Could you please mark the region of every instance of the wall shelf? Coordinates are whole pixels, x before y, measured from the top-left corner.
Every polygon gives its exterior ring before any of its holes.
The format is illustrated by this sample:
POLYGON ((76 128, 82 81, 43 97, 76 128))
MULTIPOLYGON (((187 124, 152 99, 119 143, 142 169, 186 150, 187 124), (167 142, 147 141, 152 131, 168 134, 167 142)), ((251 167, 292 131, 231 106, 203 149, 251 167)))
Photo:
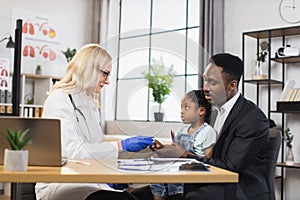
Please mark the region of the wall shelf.
POLYGON ((295 163, 292 165, 288 165, 284 162, 280 162, 276 164, 278 165, 277 166, 281 167, 290 168, 300 168, 300 163, 295 163))
POLYGON ((293 56, 295 57, 290 57, 278 58, 280 57, 276 58, 271 58, 271 60, 279 63, 299 63, 300 61, 300 56, 293 56))
MULTIPOLYGON (((259 100, 261 95, 259 86, 265 85, 267 88, 267 98, 263 98, 267 103, 267 112, 266 114, 269 120, 271 119, 271 113, 281 113, 281 132, 282 130, 281 153, 280 157, 281 162, 276 165, 281 168, 281 177, 284 175, 284 168, 300 168, 300 164, 288 165, 284 164, 285 158, 285 146, 284 135, 285 117, 285 113, 291 113, 300 114, 300 102, 291 102, 293 101, 285 102, 274 102, 271 95, 273 89, 273 85, 281 85, 283 90, 286 78, 286 68, 288 64, 300 63, 300 56, 284 57, 276 57, 270 58, 277 53, 272 50, 273 41, 281 42, 281 46, 285 46, 287 39, 290 40, 292 36, 296 41, 300 36, 300 26, 295 26, 293 27, 287 27, 272 29, 261 30, 246 32, 243 33, 242 53, 242 57, 245 62, 247 46, 246 37, 253 38, 256 43, 256 52, 252 52, 251 55, 259 53, 260 49, 259 47, 262 39, 269 43, 267 58, 267 68, 268 70, 267 79, 261 80, 245 80, 245 77, 243 75, 243 82, 242 89, 244 96, 245 90, 245 83, 250 84, 256 84, 256 92, 257 98, 256 102, 259 107, 259 100), (281 80, 272 80, 272 62, 280 63, 282 67, 281 80), (271 106, 273 103, 277 103, 276 111, 271 111, 271 106)), ((281 194, 281 198, 279 199, 284 199, 284 181, 282 177, 280 186, 281 194)))
POLYGON ((289 36, 300 35, 300 26, 297 26, 293 27, 289 27, 273 29, 263 30, 248 32, 244 34, 248 36, 255 38, 260 39, 262 39, 272 37, 272 38, 276 37, 289 36))
POLYGON ((282 85, 283 83, 284 82, 275 80, 271 79, 269 80, 267 79, 255 80, 251 79, 252 80, 244 80, 245 83, 258 84, 263 85, 267 85, 269 82, 270 80, 270 84, 278 84, 282 85))
POLYGON ((22 73, 20 78, 21 80, 21 84, 20 105, 20 116, 25 117, 37 117, 41 116, 44 102, 46 100, 47 94, 47 93, 55 82, 56 81, 60 79, 59 77, 54 77, 45 75, 41 75, 22 73), (27 95, 31 96, 32 100, 33 100, 33 104, 28 104, 28 102, 26 102, 26 97, 27 95))
POLYGON ((300 113, 300 101, 295 101, 285 102, 281 101, 283 102, 278 101, 277 104, 277 111, 281 112, 292 113, 300 113))

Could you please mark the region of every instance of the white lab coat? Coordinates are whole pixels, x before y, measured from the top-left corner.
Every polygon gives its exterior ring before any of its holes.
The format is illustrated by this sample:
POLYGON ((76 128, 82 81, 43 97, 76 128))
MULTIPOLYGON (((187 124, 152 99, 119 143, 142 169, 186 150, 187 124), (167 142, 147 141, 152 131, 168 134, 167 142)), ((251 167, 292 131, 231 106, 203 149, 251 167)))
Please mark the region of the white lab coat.
MULTIPOLYGON (((100 125, 100 119, 98 111, 95 107, 92 97, 88 97, 81 93, 72 94, 73 101, 78 109, 83 113, 84 117, 77 111, 75 111, 67 94, 61 90, 56 90, 49 95, 44 105, 43 118, 57 118, 61 120, 62 156, 68 159, 76 159, 80 158, 91 159, 117 159, 118 155, 118 147, 116 142, 102 142, 102 138, 103 134, 100 125), (79 122, 77 120, 78 116, 79 122)), ((81 200, 85 199, 90 194, 101 189, 108 190, 113 190, 106 184, 84 184, 80 183, 76 184, 68 183, 37 183, 35 189, 38 200, 60 200, 64 199, 81 200)))

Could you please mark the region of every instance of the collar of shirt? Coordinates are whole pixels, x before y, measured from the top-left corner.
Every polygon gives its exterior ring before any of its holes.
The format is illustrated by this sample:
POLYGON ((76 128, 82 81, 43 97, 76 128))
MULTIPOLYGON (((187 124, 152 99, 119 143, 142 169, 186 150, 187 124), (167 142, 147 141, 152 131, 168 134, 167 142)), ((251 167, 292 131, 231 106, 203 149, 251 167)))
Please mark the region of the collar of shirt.
POLYGON ((222 106, 220 107, 216 107, 215 105, 214 109, 217 110, 218 114, 217 113, 216 119, 214 125, 214 127, 218 134, 222 133, 221 132, 221 130, 225 122, 227 117, 235 103, 240 95, 239 91, 237 94, 228 101, 222 106))
POLYGON ((216 108, 218 112, 218 114, 221 113, 219 114, 223 114, 225 111, 228 115, 229 113, 233 107, 240 95, 240 92, 237 92, 232 98, 219 108, 217 106, 216 108))

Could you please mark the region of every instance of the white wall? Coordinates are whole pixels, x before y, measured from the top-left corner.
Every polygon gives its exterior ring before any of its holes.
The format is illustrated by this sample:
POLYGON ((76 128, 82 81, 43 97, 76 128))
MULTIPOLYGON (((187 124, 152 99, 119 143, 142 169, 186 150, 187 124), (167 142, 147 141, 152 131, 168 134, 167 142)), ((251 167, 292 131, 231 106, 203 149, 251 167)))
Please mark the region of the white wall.
MULTIPOLYGON (((300 23, 296 24, 288 24, 280 18, 279 7, 281 0, 254 0, 250 1, 246 0, 225 0, 225 51, 235 54, 241 57, 242 55, 242 32, 253 31, 263 29, 280 28, 278 27, 295 26, 300 25, 300 23)), ((300 170, 294 169, 286 169, 286 183, 285 187, 286 193, 285 197, 289 200, 294 200, 299 199, 300 190, 299 192, 298 187, 300 183, 300 170)), ((287 125, 292 131, 294 134, 293 149, 295 158, 295 162, 300 162, 300 136, 298 133, 300 115, 294 114, 287 114, 287 125)), ((294 66, 287 67, 287 79, 295 79, 299 88, 300 83, 299 78, 300 72, 299 63, 294 66)), ((249 86, 245 88, 247 89, 246 96, 254 100, 256 99, 255 86, 249 86)), ((279 78, 281 72, 277 70, 275 64, 274 66, 274 76, 279 78)), ((280 97, 280 93, 276 92, 273 95, 274 101, 280 97)), ((276 118, 275 113, 270 118, 275 118, 277 125, 281 125, 280 120, 276 118)), ((266 107, 267 101, 261 98, 262 106, 266 107)), ((280 191, 278 186, 279 180, 277 180, 277 199, 280 198, 278 191, 280 191)), ((255 48, 256 43, 254 40, 253 45, 246 43, 251 48, 255 48)), ((246 69, 246 73, 251 73, 251 69, 246 69)), ((247 66, 251 67, 251 64, 247 62, 247 66)), ((262 95, 266 94, 262 90, 262 95)), ((264 99, 268 98, 264 95, 264 99)), ((255 55, 253 55, 253 56, 255 60, 255 55)), ((300 48, 298 43, 298 48, 300 48)))
MULTIPOLYGON (((59 22, 60 26, 65 28, 69 34, 66 42, 66 46, 77 48, 91 41, 91 32, 92 28, 90 23, 92 19, 92 0, 39 0, 0 0, 0 24, 1 22, 0 36, 11 30, 11 14, 11 8, 19 8, 34 12, 42 13, 53 17, 53 19, 59 22)), ((241 56, 242 48, 242 32, 262 29, 266 29, 287 26, 292 26, 281 19, 279 13, 279 5, 281 0, 225 0, 225 51, 241 56)), ((300 181, 300 170, 287 169, 286 199, 292 200, 296 198, 300 193, 296 188, 300 181)), ((295 161, 300 163, 300 137, 297 133, 298 123, 300 115, 289 114, 287 117, 288 125, 293 132, 295 136, 293 144, 294 147, 295 161)), ((109 19, 109 24, 110 28, 108 32, 111 38, 117 34, 117 12, 118 14, 117 0, 111 0, 113 3, 110 8, 116 12, 109 15, 114 17, 109 19)), ((110 92, 110 95, 106 95, 105 101, 108 105, 106 111, 112 113, 113 109, 113 92, 110 92)), ((300 69, 296 67, 288 70, 290 76, 296 80, 300 73, 300 69)), ((9 57, 11 52, 2 49, 4 45, 2 42, 0 45, 1 48, 0 53, 9 57)), ((250 87, 248 95, 251 99, 255 100, 255 90, 250 87)), ((108 93, 116 85, 113 84, 106 88, 108 93)), ((113 115, 109 114, 107 119, 112 119, 113 115)), ((274 75, 279 77, 279 74, 274 75)), ((278 97, 279 94, 274 94, 278 97)))
MULTIPOLYGON (((7 36, 8 33, 11 33, 14 39, 15 19, 11 18, 12 16, 12 9, 16 8, 39 14, 43 14, 50 17, 60 28, 64 32, 66 39, 63 43, 62 49, 69 47, 78 49, 82 45, 91 41, 92 25, 92 0, 42 0, 44 1, 38 0, 0 0, 0 35, 1 39, 7 36)), ((13 49, 6 49, 5 46, 7 41, 0 43, 0 57, 4 57, 9 59, 12 66, 13 62, 13 49)), ((58 63, 63 70, 58 74, 54 74, 52 75, 60 76, 64 74, 64 70, 66 66, 66 61, 62 61, 64 62, 58 63)), ((0 184, 0 190, 4 187, 0 184)))
MULTIPOLYGON (((241 57, 242 55, 242 34, 243 32, 282 27, 295 26, 300 24, 288 24, 280 18, 279 7, 281 0, 229 0, 225 0, 225 37, 225 51, 235 54, 241 57)), ((286 177, 287 177, 285 186, 286 196, 285 194, 286 199, 291 200, 298 199, 297 197, 300 193, 296 188, 300 181, 300 170, 294 169, 286 169, 286 177)), ((288 114, 286 118, 287 123, 284 127, 288 126, 293 132, 295 136, 293 144, 293 148, 295 156, 295 162, 300 162, 300 136, 296 133, 299 126, 300 115, 294 114, 288 114)), ((112 77, 112 84, 104 89, 108 92, 105 96, 105 107, 107 111, 105 115, 108 120, 113 120, 114 116, 114 104, 114 90, 115 86, 114 81, 114 77, 112 77)), ((110 28, 109 35, 111 38, 117 34, 117 28, 118 20, 117 16, 118 10, 117 0, 112 0, 113 4, 113 13, 109 13, 114 17, 109 19, 110 28)), ((287 79, 297 80, 300 74, 300 65, 295 63, 295 66, 287 67, 287 79)), ((256 86, 246 85, 246 97, 254 101, 256 100, 256 86)), ((267 112, 266 88, 261 88, 260 100, 263 111, 267 112)), ((252 65, 256 55, 254 54, 252 60, 250 55, 246 55, 249 60, 245 63, 247 67, 245 73, 251 76, 252 72, 252 65)), ((273 101, 272 105, 273 111, 276 105, 275 101, 280 98, 281 92, 281 88, 276 87, 272 94, 273 101)), ((272 63, 273 77, 280 80, 281 76, 281 71, 276 68, 276 64, 272 63)), ((282 126, 279 114, 272 114, 271 118, 274 119, 278 126, 282 126)), ((276 191, 277 199, 280 199, 280 180, 276 179, 276 191)), ((247 48, 252 48, 255 53, 256 43, 250 40, 246 41, 247 48)), ((296 40, 297 47, 300 48, 300 44, 296 40)), ((300 82, 299 80, 296 87, 300 87, 300 82)), ((280 169, 278 168, 276 173, 280 174, 280 169)))
MULTIPOLYGON (((64 38, 59 42, 59 49, 64 50, 68 47, 79 49, 82 45, 91 41, 92 31, 92 15, 93 1, 79 0, 74 1, 72 0, 25 0, 27 1, 19 0, 1 0, 0 13, 0 22, 1 26, 0 33, 0 37, 2 37, 7 33, 11 33, 14 39, 15 20, 17 19, 12 18, 12 10, 17 9, 35 14, 38 16, 42 15, 49 18, 56 26, 57 35, 59 34, 60 38, 64 38)), ((56 70, 54 70, 52 75, 59 76, 63 76, 67 63, 63 54, 58 51, 55 66, 56 70)), ((5 49, 6 42, 0 43, 0 56, 3 57, 10 56, 8 49, 5 49)), ((49 75, 48 73, 51 73, 51 69, 48 68, 43 70, 49 75)), ((34 73, 34 70, 30 71, 24 71, 27 73, 34 73)), ((36 59, 38 64, 39 61, 36 59)))

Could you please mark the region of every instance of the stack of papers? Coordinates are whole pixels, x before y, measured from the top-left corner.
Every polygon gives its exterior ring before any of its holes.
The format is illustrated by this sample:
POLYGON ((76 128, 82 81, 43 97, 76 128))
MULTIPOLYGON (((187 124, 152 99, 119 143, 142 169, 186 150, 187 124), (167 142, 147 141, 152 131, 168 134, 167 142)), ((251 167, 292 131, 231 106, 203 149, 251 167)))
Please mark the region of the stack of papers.
POLYGON ((142 159, 119 159, 118 162, 118 169, 122 170, 139 171, 179 171, 179 167, 183 164, 192 163, 198 163, 200 162, 195 159, 179 158, 158 158, 150 157, 152 158, 142 159))

